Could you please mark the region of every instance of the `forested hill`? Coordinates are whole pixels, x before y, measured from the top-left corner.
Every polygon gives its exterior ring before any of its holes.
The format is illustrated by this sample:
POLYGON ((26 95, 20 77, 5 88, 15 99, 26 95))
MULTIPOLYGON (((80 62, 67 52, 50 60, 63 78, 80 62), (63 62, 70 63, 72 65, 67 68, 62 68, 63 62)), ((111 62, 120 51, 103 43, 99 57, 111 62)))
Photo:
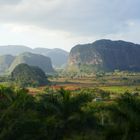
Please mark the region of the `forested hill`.
POLYGON ((140 45, 129 42, 121 41, 122 40, 116 41, 107 40, 103 39, 104 40, 99 40, 94 42, 90 44, 78 45, 72 48, 70 54, 69 58, 68 67, 69 70, 78 71, 100 71, 98 70, 105 71, 113 71, 116 69, 123 70, 136 71, 140 71, 140 45))

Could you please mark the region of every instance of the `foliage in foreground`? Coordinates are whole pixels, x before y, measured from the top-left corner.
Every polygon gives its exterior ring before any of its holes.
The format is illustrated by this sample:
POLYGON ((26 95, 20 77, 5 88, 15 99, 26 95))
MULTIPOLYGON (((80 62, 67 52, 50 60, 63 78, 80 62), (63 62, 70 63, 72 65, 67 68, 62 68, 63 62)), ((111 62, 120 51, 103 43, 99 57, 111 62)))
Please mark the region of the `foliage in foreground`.
POLYGON ((82 93, 74 94, 69 92, 62 89, 54 93, 44 94, 38 95, 34 97, 28 94, 28 91, 25 89, 17 89, 6 87, 1 86, 0 89, 0 139, 3 140, 60 140, 117 140, 140 140, 140 100, 138 96, 127 93, 124 94, 114 101, 108 102, 107 101, 95 102, 91 93, 82 93))

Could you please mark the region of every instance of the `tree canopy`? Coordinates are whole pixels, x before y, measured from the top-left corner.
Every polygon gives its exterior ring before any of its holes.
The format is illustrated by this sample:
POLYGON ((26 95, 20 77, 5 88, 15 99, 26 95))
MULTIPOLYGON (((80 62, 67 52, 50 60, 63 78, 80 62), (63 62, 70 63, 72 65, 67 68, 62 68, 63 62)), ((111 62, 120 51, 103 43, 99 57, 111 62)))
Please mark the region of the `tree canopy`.
POLYGON ((138 96, 128 93, 119 96, 115 101, 111 102, 97 102, 93 101, 92 93, 83 93, 73 94, 72 92, 62 89, 55 92, 50 93, 46 93, 34 96, 30 95, 26 89, 16 89, 12 87, 6 87, 0 86, 0 139, 3 140, 46 140, 44 139, 53 140, 115 140, 139 140, 140 138, 140 100, 138 96))

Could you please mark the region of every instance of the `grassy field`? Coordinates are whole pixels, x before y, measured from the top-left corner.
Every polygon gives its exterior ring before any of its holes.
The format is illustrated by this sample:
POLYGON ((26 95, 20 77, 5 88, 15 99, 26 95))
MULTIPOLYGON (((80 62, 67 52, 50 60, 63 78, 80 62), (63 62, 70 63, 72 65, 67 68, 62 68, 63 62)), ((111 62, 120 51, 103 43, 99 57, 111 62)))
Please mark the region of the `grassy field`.
POLYGON ((63 77, 51 78, 50 80, 52 83, 52 88, 57 89, 58 89, 61 87, 62 87, 69 90, 75 90, 85 88, 97 88, 101 89, 105 91, 108 91, 112 93, 120 93, 129 92, 140 93, 140 73, 118 73, 116 74, 107 74, 103 76, 99 77, 95 76, 83 77, 74 77, 76 78, 63 77))
POLYGON ((103 87, 101 87, 99 88, 105 91, 108 91, 114 93, 122 93, 126 92, 135 93, 140 93, 140 85, 138 86, 111 86, 105 87, 107 86, 103 87))
MULTIPOLYGON (((71 90, 73 91, 83 89, 88 89, 86 88, 93 89, 97 88, 105 91, 107 91, 113 94, 114 93, 118 93, 118 94, 126 92, 136 93, 140 93, 140 73, 125 73, 119 72, 121 73, 107 73, 103 75, 98 76, 96 75, 78 76, 72 77, 67 75, 63 75, 56 77, 50 77, 49 80, 51 83, 51 85, 47 86, 39 87, 35 88, 31 87, 28 88, 31 94, 42 93, 48 88, 54 90, 60 89, 62 87, 67 90, 71 90)), ((1 82, 0 84, 7 85, 11 83, 5 82, 1 82)))

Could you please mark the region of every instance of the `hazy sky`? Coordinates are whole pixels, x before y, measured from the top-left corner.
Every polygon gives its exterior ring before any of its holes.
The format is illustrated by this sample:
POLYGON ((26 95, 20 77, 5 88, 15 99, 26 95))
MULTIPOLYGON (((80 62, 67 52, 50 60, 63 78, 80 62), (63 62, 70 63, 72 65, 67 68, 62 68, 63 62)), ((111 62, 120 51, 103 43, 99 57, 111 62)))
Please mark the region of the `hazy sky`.
POLYGON ((118 40, 122 39, 123 40, 132 41, 136 43, 140 43, 140 0, 0 0, 0 45, 17 44, 26 45, 33 48, 37 47, 58 48, 62 48, 68 50, 75 45, 81 43, 87 43, 95 41, 96 39, 107 38, 118 40))

